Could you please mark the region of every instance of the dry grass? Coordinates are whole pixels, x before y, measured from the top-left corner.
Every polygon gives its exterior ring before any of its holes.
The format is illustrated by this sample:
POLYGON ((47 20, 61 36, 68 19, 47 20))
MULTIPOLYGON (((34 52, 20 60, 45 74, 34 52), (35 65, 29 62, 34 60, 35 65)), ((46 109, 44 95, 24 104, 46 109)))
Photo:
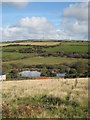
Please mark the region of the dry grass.
POLYGON ((64 98, 67 94, 67 93, 71 92, 71 98, 77 99, 81 101, 83 101, 85 98, 87 101, 88 95, 88 78, 78 78, 77 81, 77 85, 75 86, 76 79, 62 79, 58 78, 60 79, 56 79, 42 80, 30 80, 14 81, 3 81, 2 84, 2 90, 4 94, 8 93, 11 96, 10 99, 14 99, 13 98, 16 93, 17 97, 19 97, 32 96, 45 94, 50 95, 52 95, 56 97, 64 98))
POLYGON ((84 118, 82 117, 87 118, 88 116, 88 93, 88 78, 69 79, 60 79, 62 78, 57 79, 53 78, 54 79, 36 80, 31 80, 13 81, 3 81, 2 84, 2 99, 3 97, 2 106, 3 115, 2 113, 3 118, 15 118, 13 117, 22 118, 34 118, 32 117, 39 118, 68 118, 66 117, 74 118, 79 117, 84 118))
POLYGON ((23 45, 32 45, 45 46, 45 45, 48 46, 52 46, 60 44, 60 42, 51 42, 53 41, 49 42, 44 41, 42 42, 34 42, 30 41, 32 42, 21 42, 17 43, 19 42, 11 43, 3 43, 1 44, 0 42, 0 46, 15 45, 18 45, 16 44, 23 45))

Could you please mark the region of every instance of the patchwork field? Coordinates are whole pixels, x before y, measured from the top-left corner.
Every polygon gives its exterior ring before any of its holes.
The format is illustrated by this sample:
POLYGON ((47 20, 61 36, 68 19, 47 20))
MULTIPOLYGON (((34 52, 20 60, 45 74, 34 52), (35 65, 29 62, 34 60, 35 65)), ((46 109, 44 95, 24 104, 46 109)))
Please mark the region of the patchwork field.
MULTIPOLYGON (((89 42, 85 41, 21 41, 18 42, 11 42, 2 43, 2 63, 3 71, 7 74, 7 78, 10 79, 11 79, 11 73, 9 73, 13 70, 18 72, 17 73, 20 71, 25 70, 28 68, 30 70, 36 70, 43 71, 41 70, 45 67, 47 67, 47 70, 49 70, 51 74, 52 72, 53 71, 57 71, 59 72, 60 70, 66 72, 71 69, 73 68, 74 74, 79 73, 84 75, 85 76, 79 75, 78 77, 80 76, 85 77, 88 75, 87 70, 86 72, 88 65, 88 58, 89 54, 88 49, 89 42), (84 71, 83 72, 80 70, 77 71, 77 69, 80 68, 84 71), (36 66, 39 65, 41 66, 41 68, 36 66), (79 68, 76 68, 72 66, 76 66, 79 68), (51 68, 52 66, 52 69, 48 69, 48 67, 51 68), (76 64, 78 65, 73 65, 76 64), (34 69, 33 67, 34 64, 34 69), (63 64, 63 68, 62 66, 63 64)), ((16 75, 18 76, 17 79, 21 79, 20 76, 16 75)))
POLYGON ((68 118, 87 118, 88 116, 88 78, 67 79, 65 79, 57 78, 59 79, 52 78, 54 79, 40 80, 34 80, 8 81, 3 81, 2 84, 2 91, 3 109, 2 107, 3 114, 3 118, 15 118, 13 117, 22 118, 49 118, 47 117, 52 118, 68 118))

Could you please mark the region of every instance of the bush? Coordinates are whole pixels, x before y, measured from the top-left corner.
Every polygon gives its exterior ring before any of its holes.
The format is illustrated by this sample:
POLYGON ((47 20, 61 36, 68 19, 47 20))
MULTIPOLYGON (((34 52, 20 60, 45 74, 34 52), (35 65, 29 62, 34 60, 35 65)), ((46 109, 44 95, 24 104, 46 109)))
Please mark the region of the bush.
POLYGON ((77 62, 75 63, 70 67, 75 69, 76 69, 76 70, 78 74, 83 73, 81 74, 85 73, 88 68, 88 65, 85 63, 79 62, 77 62))
POLYGON ((71 68, 69 72, 69 74, 77 74, 77 73, 76 69, 72 68, 71 68))
POLYGON ((59 69, 61 69, 59 71, 60 73, 64 73, 69 72, 70 69, 71 68, 65 65, 61 65, 59 69))
POLYGON ((42 69, 41 76, 47 76, 47 71, 49 70, 45 67, 42 69))
POLYGON ((14 79, 13 78, 15 79, 18 78, 19 75, 17 70, 15 69, 11 70, 11 72, 9 74, 10 78, 14 79))

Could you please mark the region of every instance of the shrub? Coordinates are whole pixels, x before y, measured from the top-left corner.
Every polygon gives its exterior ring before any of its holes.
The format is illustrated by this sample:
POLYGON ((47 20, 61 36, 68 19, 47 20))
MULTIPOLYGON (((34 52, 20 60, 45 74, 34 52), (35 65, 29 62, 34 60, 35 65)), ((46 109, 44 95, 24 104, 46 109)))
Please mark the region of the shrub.
POLYGON ((14 78, 14 79, 18 78, 19 75, 17 70, 15 69, 11 70, 11 72, 9 74, 10 78, 14 78))
POLYGON ((49 70, 45 67, 42 69, 41 76, 47 76, 47 71, 49 70))
POLYGON ((71 68, 69 72, 69 74, 77 74, 77 73, 76 69, 72 68, 71 68))

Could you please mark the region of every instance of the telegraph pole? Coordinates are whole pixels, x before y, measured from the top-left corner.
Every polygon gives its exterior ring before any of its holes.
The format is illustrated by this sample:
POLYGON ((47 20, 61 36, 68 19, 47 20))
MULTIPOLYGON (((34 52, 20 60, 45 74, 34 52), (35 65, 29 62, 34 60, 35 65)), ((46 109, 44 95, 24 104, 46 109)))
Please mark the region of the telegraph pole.
POLYGON ((44 39, 44 31, 43 33, 43 41, 44 39))

